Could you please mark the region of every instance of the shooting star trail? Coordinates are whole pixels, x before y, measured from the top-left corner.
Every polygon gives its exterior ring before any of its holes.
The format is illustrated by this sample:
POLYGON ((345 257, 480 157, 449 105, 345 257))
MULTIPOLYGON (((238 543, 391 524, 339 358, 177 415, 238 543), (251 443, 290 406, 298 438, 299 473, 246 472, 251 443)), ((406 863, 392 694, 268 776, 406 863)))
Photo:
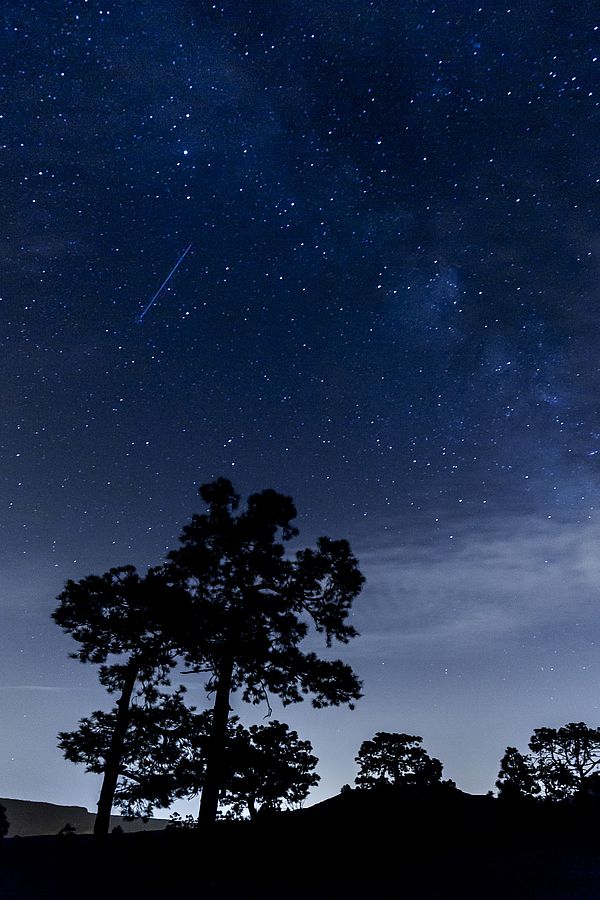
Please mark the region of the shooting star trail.
POLYGON ((181 263, 193 245, 190 243, 181 255, 161 285, 155 293, 142 312, 137 318, 138 323, 142 322, 146 314, 150 309, 158 298, 173 276, 181 263))

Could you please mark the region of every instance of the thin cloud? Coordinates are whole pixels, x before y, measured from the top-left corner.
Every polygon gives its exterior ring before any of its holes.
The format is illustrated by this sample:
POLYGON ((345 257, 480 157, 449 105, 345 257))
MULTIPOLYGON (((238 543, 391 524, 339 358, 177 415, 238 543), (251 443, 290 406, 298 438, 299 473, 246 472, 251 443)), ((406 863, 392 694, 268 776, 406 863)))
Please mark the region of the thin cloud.
POLYGON ((477 522, 478 527, 459 522, 445 523, 441 533, 427 544, 392 544, 360 554, 362 567, 368 578, 364 601, 357 607, 356 624, 367 645, 392 642, 437 640, 467 643, 543 628, 564 622, 589 619, 597 610, 600 581, 600 526, 563 523, 526 516, 512 516, 477 522))
POLYGON ((68 687, 41 685, 35 685, 26 684, 22 685, 0 685, 0 690, 7 691, 31 691, 54 692, 62 692, 70 690, 72 689, 68 687))

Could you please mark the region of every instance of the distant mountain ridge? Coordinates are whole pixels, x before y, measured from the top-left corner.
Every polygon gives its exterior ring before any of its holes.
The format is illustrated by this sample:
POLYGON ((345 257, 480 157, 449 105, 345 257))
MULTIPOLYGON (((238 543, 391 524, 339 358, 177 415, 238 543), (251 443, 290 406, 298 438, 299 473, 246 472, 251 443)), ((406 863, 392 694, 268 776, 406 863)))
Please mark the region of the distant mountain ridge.
MULTIPOLYGON (((9 822, 8 837, 20 837, 56 834, 67 824, 73 826, 77 834, 91 834, 93 830, 95 814, 80 806, 64 806, 50 803, 6 798, 0 798, 0 804, 6 808, 6 815, 9 822)), ((119 816, 111 816, 110 827, 120 826, 124 832, 153 831, 164 829, 169 822, 169 819, 149 819, 146 823, 139 819, 128 821, 119 816)))

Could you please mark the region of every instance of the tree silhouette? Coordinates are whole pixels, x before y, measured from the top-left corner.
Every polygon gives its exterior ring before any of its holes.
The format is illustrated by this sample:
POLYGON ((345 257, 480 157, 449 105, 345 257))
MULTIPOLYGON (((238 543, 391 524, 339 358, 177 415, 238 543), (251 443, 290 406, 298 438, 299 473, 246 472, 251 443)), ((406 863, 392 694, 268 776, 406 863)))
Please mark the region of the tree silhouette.
MULTIPOLYGON (((128 817, 152 816, 155 807, 166 808, 176 799, 196 796, 203 788, 206 769, 206 753, 211 727, 212 711, 198 713, 183 703, 184 688, 170 694, 156 692, 151 701, 145 696, 132 705, 119 766, 119 777, 113 802, 128 817)), ((236 717, 230 717, 223 764, 224 780, 219 803, 236 818, 248 813, 253 819, 261 812, 280 810, 284 804, 288 807, 299 806, 320 777, 313 772, 317 762, 309 741, 303 741, 283 723, 274 721, 265 726, 243 727, 236 717)), ((98 711, 81 720, 76 731, 61 733, 59 746, 68 760, 85 765, 88 772, 102 774, 119 710, 114 709, 110 712, 98 711)))
POLYGON ((108 833, 111 811, 119 774, 125 739, 131 716, 131 702, 138 685, 138 693, 152 693, 158 685, 169 684, 168 674, 175 663, 175 651, 165 636, 165 593, 167 586, 159 571, 155 569, 142 578, 132 566, 112 569, 101 576, 89 576, 77 582, 69 580, 58 598, 59 604, 52 616, 56 623, 80 644, 79 650, 71 656, 81 661, 100 664, 99 679, 110 693, 118 692, 119 696, 111 723, 110 741, 99 769, 104 774, 93 833, 100 835, 108 833))
MULTIPOLYGON (((184 687, 172 693, 153 691, 140 695, 131 706, 119 761, 118 779, 112 805, 119 806, 126 817, 150 817, 155 807, 164 808, 180 797, 197 793, 202 782, 205 750, 208 728, 207 714, 195 715, 195 707, 187 707, 183 701, 184 687)), ((69 761, 86 765, 86 772, 103 774, 119 712, 118 707, 108 712, 98 710, 80 721, 77 731, 61 733, 59 747, 69 761)))
POLYGON ((316 549, 299 550, 293 558, 286 557, 284 544, 298 533, 291 523, 297 514, 291 498, 268 489, 249 497, 245 511, 237 512, 240 499, 229 480, 223 478, 200 487, 199 492, 207 507, 207 513, 195 515, 183 531, 180 548, 171 552, 166 569, 172 584, 187 590, 191 608, 177 640, 191 670, 208 674, 206 688, 214 697, 199 822, 212 822, 216 816, 220 793, 225 783, 224 755, 232 691, 241 690, 244 701, 258 704, 272 693, 280 697, 284 705, 302 700, 305 695, 311 695, 314 707, 351 703, 360 697, 360 683, 349 666, 338 660, 326 660, 299 647, 312 624, 330 646, 334 640, 347 643, 357 632, 347 621, 352 602, 359 593, 364 580, 347 541, 318 538, 316 549))
POLYGON ((524 797, 533 797, 539 794, 541 789, 537 779, 536 769, 533 759, 529 756, 524 756, 515 747, 507 747, 505 754, 501 761, 501 766, 496 785, 501 799, 516 799, 524 797))
POLYGON ((542 727, 535 730, 529 742, 530 755, 524 756, 514 747, 508 747, 502 760, 497 785, 501 797, 538 796, 553 800, 564 800, 581 793, 595 793, 597 784, 600 780, 600 728, 593 728, 581 722, 568 724, 559 728, 542 727))
POLYGON ((430 757, 421 745, 422 737, 401 733, 377 732, 372 740, 362 742, 355 759, 359 766, 359 772, 354 781, 359 787, 374 787, 381 784, 402 785, 419 785, 424 786, 440 783, 443 766, 438 759, 430 757))
POLYGON ((582 722, 568 724, 558 729, 546 727, 535 729, 528 746, 533 753, 537 776, 545 796, 555 799, 565 799, 584 789, 586 780, 600 771, 600 729, 590 727, 582 722))
POLYGON ((236 726, 230 738, 226 765, 227 775, 221 800, 222 804, 238 817, 247 812, 253 820, 261 813, 281 810, 283 805, 293 809, 299 807, 308 795, 310 788, 316 785, 321 778, 313 771, 318 761, 312 753, 311 742, 299 740, 297 732, 290 730, 287 724, 275 720, 264 726, 252 726, 248 729, 240 725, 236 726))
POLYGON ((0 838, 4 837, 8 833, 9 827, 9 823, 6 814, 6 808, 0 804, 0 838))

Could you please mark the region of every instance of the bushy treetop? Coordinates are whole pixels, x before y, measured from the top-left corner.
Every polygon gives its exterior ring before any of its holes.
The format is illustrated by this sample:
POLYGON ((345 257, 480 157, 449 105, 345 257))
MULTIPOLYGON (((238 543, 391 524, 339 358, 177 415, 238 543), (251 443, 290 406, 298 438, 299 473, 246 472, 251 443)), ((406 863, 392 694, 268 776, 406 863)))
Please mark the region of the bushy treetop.
POLYGON ((372 787, 383 784, 399 785, 432 785, 440 782, 443 768, 442 764, 438 759, 429 757, 427 752, 421 745, 423 740, 420 736, 401 733, 377 732, 372 740, 365 741, 361 744, 356 760, 359 766, 359 772, 355 780, 357 785, 363 787, 372 787))

